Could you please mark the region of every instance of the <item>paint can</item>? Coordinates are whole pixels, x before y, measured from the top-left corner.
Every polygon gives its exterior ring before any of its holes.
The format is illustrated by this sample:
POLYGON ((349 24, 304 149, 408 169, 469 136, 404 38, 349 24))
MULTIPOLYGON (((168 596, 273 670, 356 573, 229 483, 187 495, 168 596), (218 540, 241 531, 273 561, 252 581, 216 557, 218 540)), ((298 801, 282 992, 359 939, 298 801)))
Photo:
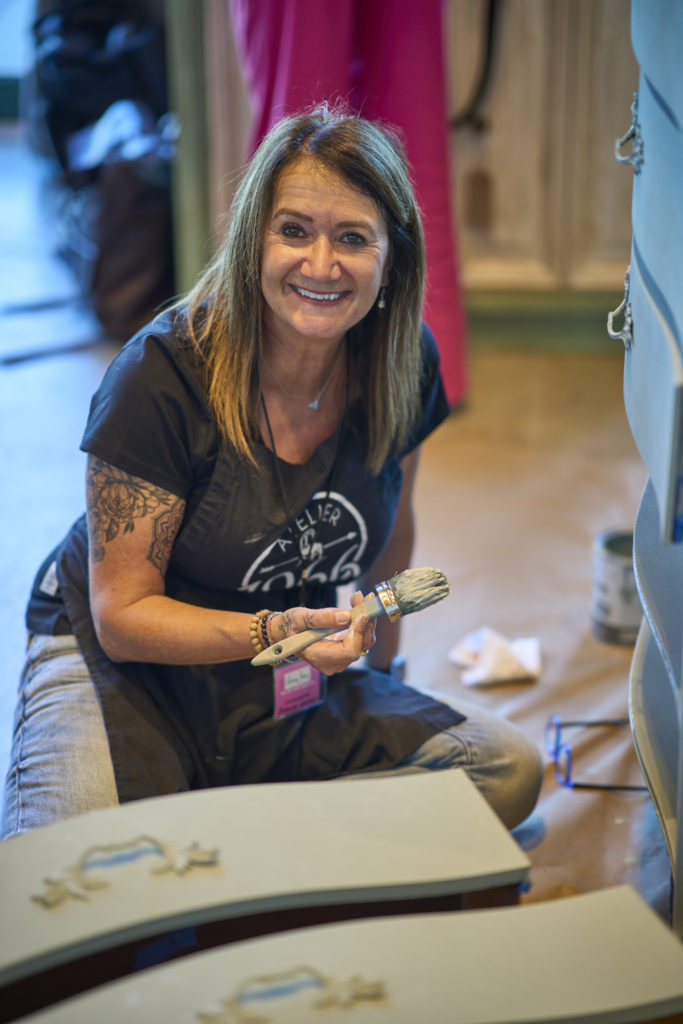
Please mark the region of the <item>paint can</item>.
POLYGON ((593 635, 599 640, 617 644, 631 645, 635 643, 642 617, 642 608, 636 585, 633 561, 633 532, 611 530, 602 532, 595 538, 593 546, 593 581, 592 588, 591 621, 593 635))

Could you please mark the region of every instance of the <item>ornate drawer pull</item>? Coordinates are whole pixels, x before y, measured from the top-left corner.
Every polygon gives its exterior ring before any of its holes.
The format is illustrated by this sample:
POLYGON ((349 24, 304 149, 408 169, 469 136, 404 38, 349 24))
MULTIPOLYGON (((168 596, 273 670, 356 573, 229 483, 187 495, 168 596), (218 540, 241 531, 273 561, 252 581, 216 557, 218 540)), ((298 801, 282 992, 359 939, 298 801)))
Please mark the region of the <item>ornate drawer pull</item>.
MULTIPOLYGON (((308 1005, 308 1010, 324 1010, 337 1007, 346 1013, 362 1002, 385 1002, 387 995, 386 984, 381 981, 367 981, 359 974, 339 980, 325 974, 313 967, 301 965, 288 970, 248 978, 239 985, 234 995, 195 1015, 195 1020, 202 1024, 271 1024, 273 1018, 259 1007, 255 1010, 247 1004, 261 1001, 266 1004, 265 1009, 276 1000, 280 1001, 312 988, 313 999, 308 1005)), ((304 1011, 307 1021, 310 1014, 304 1011)))
POLYGON ((610 338, 614 340, 621 340, 628 351, 632 342, 632 331, 633 325, 631 308, 631 304, 629 299, 630 287, 630 265, 625 274, 625 291, 623 300, 615 310, 608 313, 607 320, 607 332, 610 338), (623 325, 620 330, 616 330, 614 326, 614 319, 621 314, 623 314, 623 325))
POLYGON ((638 95, 636 91, 631 107, 632 123, 625 135, 615 141, 615 159, 622 164, 631 164, 635 174, 639 174, 643 161, 643 140, 640 125, 637 118, 638 106, 638 95), (632 141, 632 150, 626 154, 622 153, 623 146, 632 141))
POLYGON ((195 866, 215 866, 219 859, 218 849, 204 850, 195 842, 183 847, 142 834, 129 841, 89 847, 79 858, 77 862, 56 874, 43 879, 44 891, 32 895, 32 899, 47 908, 57 906, 69 898, 88 900, 90 892, 108 887, 109 883, 100 875, 90 874, 91 861, 97 862, 99 856, 129 854, 137 848, 140 853, 152 853, 160 856, 160 861, 152 870, 153 875, 171 871, 180 877, 195 866))

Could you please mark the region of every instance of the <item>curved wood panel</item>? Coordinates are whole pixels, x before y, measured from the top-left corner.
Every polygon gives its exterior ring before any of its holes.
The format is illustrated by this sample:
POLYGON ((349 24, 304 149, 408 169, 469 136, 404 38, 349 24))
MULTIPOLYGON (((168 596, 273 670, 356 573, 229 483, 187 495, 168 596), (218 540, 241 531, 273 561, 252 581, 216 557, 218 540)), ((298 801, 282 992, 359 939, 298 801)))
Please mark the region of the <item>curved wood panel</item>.
POLYGON ((634 532, 634 561, 637 584, 645 616, 632 662, 630 681, 630 716, 635 745, 665 837, 672 867, 674 898, 672 925, 676 933, 683 937, 683 831, 683 619, 683 545, 662 544, 658 536, 658 511, 653 485, 649 482, 642 497, 634 532))

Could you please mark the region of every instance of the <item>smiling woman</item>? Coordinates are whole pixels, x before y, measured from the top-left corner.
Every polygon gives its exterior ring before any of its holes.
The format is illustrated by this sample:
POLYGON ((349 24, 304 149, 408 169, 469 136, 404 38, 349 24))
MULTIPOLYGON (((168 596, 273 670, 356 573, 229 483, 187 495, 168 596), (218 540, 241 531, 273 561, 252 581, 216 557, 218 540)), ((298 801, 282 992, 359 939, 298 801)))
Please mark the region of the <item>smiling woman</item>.
POLYGON ((388 281, 388 234, 384 218, 372 199, 351 186, 311 156, 305 156, 283 171, 277 181, 274 199, 274 210, 264 243, 261 283, 265 303, 262 360, 269 373, 261 376, 263 435, 268 436, 268 414, 278 429, 274 432, 280 437, 279 453, 290 462, 303 463, 339 422, 347 400, 345 374, 342 359, 346 332, 366 316, 388 281))
POLYGON ((282 121, 262 142, 238 190, 225 243, 191 292, 135 335, 115 358, 93 400, 81 447, 87 452, 86 511, 39 569, 26 615, 31 639, 22 685, 2 823, 4 836, 121 801, 210 786, 464 767, 506 823, 513 826, 531 812, 540 784, 540 754, 514 728, 478 710, 464 715, 394 678, 389 669, 399 643, 398 624, 375 625, 361 606, 364 592, 410 566, 414 533, 412 494, 421 443, 448 415, 434 339, 421 322, 424 276, 424 239, 403 152, 392 133, 359 118, 324 108, 282 121), (294 666, 254 667, 254 653, 311 628, 334 633, 307 646, 294 666), (335 607, 338 585, 356 585, 351 603, 359 614, 335 607))
POLYGON ((220 429, 249 460, 253 439, 264 432, 261 392, 264 382, 278 391, 272 376, 263 373, 263 354, 284 387, 303 409, 320 393, 336 354, 330 343, 345 335, 349 355, 319 410, 321 414, 313 425, 301 412, 290 431, 284 415, 280 425, 290 436, 310 431, 309 445, 290 460, 304 459, 340 420, 347 390, 363 401, 368 419, 368 466, 378 470, 393 444, 402 444, 419 414, 422 355, 421 320, 425 280, 425 258, 422 226, 401 143, 389 129, 323 106, 310 113, 281 120, 259 146, 234 197, 229 228, 223 247, 188 298, 188 330, 207 360, 210 397, 220 429), (224 402, 226 386, 241 381, 235 402, 224 402), (284 256, 271 266, 269 255, 274 238, 284 256), (326 323, 331 333, 316 343, 315 331, 324 331, 326 323), (299 292, 284 293, 290 281, 299 292), (208 317, 198 315, 208 304, 208 317), (229 348, 220 340, 229 335, 229 348))
POLYGON ((279 176, 274 199, 274 211, 264 246, 262 274, 262 288, 266 306, 264 343, 272 365, 280 354, 282 380, 287 373, 300 390, 308 367, 315 388, 324 377, 324 370, 315 381, 317 366, 310 366, 324 355, 334 364, 334 354, 348 330, 369 312, 388 278, 388 232, 383 216, 372 199, 352 188, 341 178, 310 157, 303 157, 279 176), (291 357, 299 350, 307 357, 298 371, 291 357), (321 347, 310 344, 317 341, 325 344, 321 347))

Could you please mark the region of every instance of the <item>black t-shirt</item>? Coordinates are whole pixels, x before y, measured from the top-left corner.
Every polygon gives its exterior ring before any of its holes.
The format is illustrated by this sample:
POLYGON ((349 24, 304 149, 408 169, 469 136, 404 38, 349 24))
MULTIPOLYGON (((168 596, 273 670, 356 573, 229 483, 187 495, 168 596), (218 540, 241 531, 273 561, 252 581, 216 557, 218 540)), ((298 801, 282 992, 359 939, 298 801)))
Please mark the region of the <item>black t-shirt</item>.
MULTIPOLYGON (((234 456, 228 480, 217 485, 214 472, 221 443, 206 400, 198 358, 190 341, 173 328, 172 314, 164 314, 126 344, 112 362, 94 396, 81 448, 114 466, 183 498, 188 504, 169 565, 167 593, 210 606, 243 610, 245 595, 270 594, 269 606, 278 607, 274 595, 301 587, 301 567, 307 562, 309 581, 320 600, 330 601, 330 588, 359 577, 371 566, 391 533, 401 485, 400 460, 436 428, 449 413, 438 369, 438 354, 432 334, 423 326, 424 367, 421 417, 402 451, 390 454, 381 473, 373 477, 365 468, 364 418, 360 401, 351 405, 345 427, 323 442, 304 466, 296 466, 280 460, 263 444, 255 445, 256 468, 234 456), (191 554, 199 532, 207 545, 215 544, 214 558, 198 570, 191 554), (229 534, 214 527, 229 521, 229 534)), ((54 570, 54 551, 38 571, 27 613, 27 625, 31 632, 70 632, 54 570)), ((282 607, 299 601, 283 595, 282 607)))

